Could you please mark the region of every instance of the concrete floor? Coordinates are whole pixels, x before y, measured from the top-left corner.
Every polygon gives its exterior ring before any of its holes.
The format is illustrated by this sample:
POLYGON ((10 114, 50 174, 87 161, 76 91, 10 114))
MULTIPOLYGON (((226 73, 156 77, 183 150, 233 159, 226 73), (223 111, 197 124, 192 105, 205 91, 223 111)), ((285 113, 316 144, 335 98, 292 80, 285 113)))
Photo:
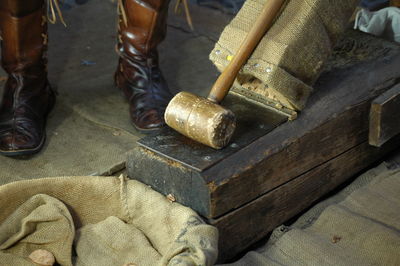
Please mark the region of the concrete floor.
MULTIPOLYGON (((91 175, 111 175, 117 172, 123 171, 127 152, 136 146, 136 140, 144 135, 136 131, 130 123, 127 104, 113 85, 113 75, 118 58, 114 50, 116 35, 116 4, 110 1, 90 0, 86 4, 64 7, 63 14, 67 23, 67 29, 60 23, 49 26, 49 80, 59 92, 58 100, 55 110, 50 114, 47 130, 47 142, 42 152, 30 158, 13 159, 0 157, 1 174, 0 184, 22 179, 50 176, 91 175)), ((160 49, 160 63, 171 90, 175 92, 183 90, 205 95, 219 74, 207 57, 224 26, 230 21, 231 16, 212 9, 190 5, 195 29, 194 33, 190 31, 183 13, 174 15, 173 10, 176 1, 171 2, 167 37, 160 49)), ((0 76, 5 76, 3 71, 0 76)))

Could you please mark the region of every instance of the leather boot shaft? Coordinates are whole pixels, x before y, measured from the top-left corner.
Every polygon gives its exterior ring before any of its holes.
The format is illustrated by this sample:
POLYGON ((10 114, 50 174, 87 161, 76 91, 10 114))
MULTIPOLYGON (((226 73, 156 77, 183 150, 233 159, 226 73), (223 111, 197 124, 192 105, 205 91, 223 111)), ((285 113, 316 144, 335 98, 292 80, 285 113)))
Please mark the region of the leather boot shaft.
POLYGON ((124 21, 124 17, 120 14, 119 25, 119 39, 118 46, 119 52, 125 53, 129 56, 133 56, 139 53, 145 56, 153 52, 164 39, 166 35, 167 26, 166 19, 167 21, 168 8, 170 0, 123 0, 123 11, 126 15, 126 21, 124 21))
POLYGON ((0 9, 11 14, 12 16, 17 17, 23 17, 27 15, 31 14, 40 9, 44 6, 44 0, 27 0, 29 1, 23 0, 0 0, 0 9))
MULTIPOLYGON (((7 72, 9 76, 5 88, 3 98, 2 109, 6 108, 10 109, 15 108, 33 95, 40 95, 42 90, 47 86, 47 60, 46 56, 47 44, 47 24, 45 14, 44 5, 34 12, 23 17, 15 17, 9 11, 0 10, 0 26, 2 38, 1 45, 1 50, 2 56, 1 61, 3 69, 7 72), (13 94, 17 94, 21 97, 14 97, 13 94)), ((47 106, 40 107, 41 103, 39 99, 37 108, 44 108, 47 106)))
POLYGON ((36 11, 23 17, 18 17, 14 16, 9 12, 2 10, 0 12, 0 26, 2 38, 1 46, 2 54, 2 65, 8 74, 14 73, 18 73, 30 75, 45 75, 47 61, 46 57, 47 43, 47 25, 43 6, 36 11))

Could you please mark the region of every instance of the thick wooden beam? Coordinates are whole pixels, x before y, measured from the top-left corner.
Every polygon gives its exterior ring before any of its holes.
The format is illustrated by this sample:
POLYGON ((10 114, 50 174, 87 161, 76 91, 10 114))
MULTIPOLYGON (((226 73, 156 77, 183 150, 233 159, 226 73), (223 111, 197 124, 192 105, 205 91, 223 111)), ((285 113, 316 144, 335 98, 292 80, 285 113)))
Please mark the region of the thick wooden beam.
POLYGON ((220 234, 220 260, 225 261, 231 258, 251 245, 264 237, 276 227, 309 207, 320 198, 377 160, 400 145, 400 135, 387 143, 380 148, 370 146, 368 142, 364 142, 297 177, 291 181, 282 185, 270 192, 232 212, 215 220, 209 222, 219 228, 220 234))
POLYGON ((139 148, 129 155, 127 167, 130 177, 140 180, 164 194, 173 193, 179 203, 189 206, 207 218, 217 218, 252 201, 279 186, 368 140, 370 106, 373 99, 385 92, 399 82, 400 74, 400 46, 360 33, 353 33, 344 47, 355 46, 349 50, 356 55, 348 56, 347 50, 334 56, 315 86, 315 92, 310 99, 306 109, 300 113, 298 119, 283 124, 209 168, 203 171, 192 170, 175 161, 139 148), (370 54, 364 48, 368 47, 370 54))
MULTIPOLYGON (((368 35, 354 32, 343 41, 342 48, 337 51, 314 87, 315 91, 309 101, 306 109, 302 111, 296 120, 282 124, 248 144, 241 146, 232 153, 208 167, 200 170, 187 167, 179 161, 165 155, 142 148, 137 149, 129 155, 127 165, 129 176, 145 183, 164 194, 173 194, 177 201, 192 208, 205 217, 220 229, 221 247, 221 259, 225 260, 234 256, 256 241, 263 237, 275 227, 302 211, 324 195, 390 151, 400 146, 400 136, 395 137, 379 148, 368 145, 370 107, 373 100, 386 92, 400 82, 400 46, 368 35)), ((397 111, 396 107, 390 107, 389 114, 397 111)), ((194 147, 187 154, 199 152, 194 147)), ((255 117, 259 116, 258 112, 250 113, 255 117)), ((250 128, 248 134, 253 132, 250 128)))
POLYGON ((391 89, 386 92, 373 101, 371 105, 370 115, 369 134, 369 143, 374 146, 379 147, 389 140, 391 138, 400 133, 400 83, 391 89))

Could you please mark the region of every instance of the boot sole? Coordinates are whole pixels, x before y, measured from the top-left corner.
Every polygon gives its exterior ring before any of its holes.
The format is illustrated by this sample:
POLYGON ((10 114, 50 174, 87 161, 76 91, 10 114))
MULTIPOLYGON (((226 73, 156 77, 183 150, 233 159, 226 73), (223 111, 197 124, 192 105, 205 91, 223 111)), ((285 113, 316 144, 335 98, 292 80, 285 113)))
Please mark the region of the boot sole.
POLYGON ((6 151, 0 150, 0 155, 3 155, 9 157, 14 157, 27 156, 32 155, 37 153, 41 150, 44 145, 46 138, 46 133, 44 133, 43 137, 39 145, 36 147, 32 149, 28 149, 15 151, 6 151))

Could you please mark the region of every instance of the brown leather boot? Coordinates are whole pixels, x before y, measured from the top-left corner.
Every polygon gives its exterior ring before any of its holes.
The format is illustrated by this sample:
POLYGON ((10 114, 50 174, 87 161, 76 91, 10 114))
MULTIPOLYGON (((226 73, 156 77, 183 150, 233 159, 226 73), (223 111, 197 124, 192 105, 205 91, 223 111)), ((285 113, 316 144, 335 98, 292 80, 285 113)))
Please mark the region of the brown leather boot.
POLYGON ((119 24, 119 37, 117 49, 120 56, 118 68, 115 74, 115 78, 116 86, 123 91, 129 102, 131 119, 135 127, 140 130, 155 130, 165 125, 163 117, 165 108, 172 96, 162 75, 158 63, 157 45, 165 39, 166 31, 166 22, 168 10, 169 0, 122 0, 119 24))
POLYGON ((1 46, 2 52, 2 65, 8 75, 0 108, 0 154, 11 156, 28 155, 38 152, 42 147, 45 141, 45 131, 46 117, 55 103, 55 94, 48 84, 46 67, 47 61, 45 55, 47 44, 47 27, 44 2, 40 0, 23 1, 19 0, 1 0, 0 21, 0 26, 2 38, 1 46))

